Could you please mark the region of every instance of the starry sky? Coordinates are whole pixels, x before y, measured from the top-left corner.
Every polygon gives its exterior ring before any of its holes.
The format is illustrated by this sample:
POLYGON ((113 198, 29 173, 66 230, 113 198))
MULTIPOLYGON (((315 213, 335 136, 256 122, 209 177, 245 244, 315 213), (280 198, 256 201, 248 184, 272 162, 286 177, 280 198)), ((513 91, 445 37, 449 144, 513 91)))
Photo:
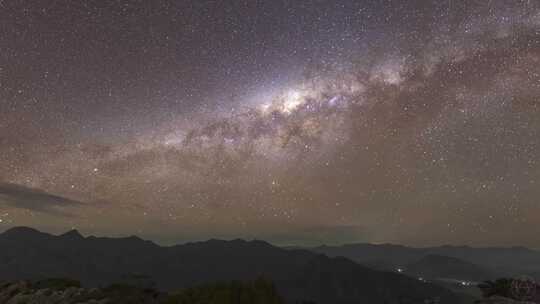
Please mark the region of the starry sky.
POLYGON ((0 230, 23 225, 55 233, 75 228, 86 234, 117 236, 135 234, 164 244, 212 238, 257 238, 288 245, 337 244, 351 242, 395 243, 420 246, 447 244, 483 246, 524 245, 540 249, 537 233, 540 221, 540 1, 458 1, 290 1, 56 0, 46 1, 0 0, 0 230))

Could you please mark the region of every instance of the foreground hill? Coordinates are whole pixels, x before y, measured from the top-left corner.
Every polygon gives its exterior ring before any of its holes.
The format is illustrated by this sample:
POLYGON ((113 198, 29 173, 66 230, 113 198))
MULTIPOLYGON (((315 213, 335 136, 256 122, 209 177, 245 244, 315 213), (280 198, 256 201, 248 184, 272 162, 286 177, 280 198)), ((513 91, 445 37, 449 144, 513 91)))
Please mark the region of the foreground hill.
POLYGON ((462 297, 443 288, 396 273, 377 271, 361 266, 345 258, 334 258, 304 250, 285 250, 261 241, 245 241, 241 240, 227 241, 213 240, 169 247, 161 247, 151 242, 134 237, 114 239, 110 238, 84 237, 74 230, 58 237, 27 228, 12 228, 0 235, 0 280, 33 279, 56 277, 67 277, 79 280, 86 286, 101 286, 124 281, 126 277, 150 278, 160 290, 176 290, 211 282, 237 280, 251 280, 262 275, 273 281, 281 295, 290 302, 298 300, 309 300, 318 303, 423 303, 427 299, 439 298, 441 303, 457 304, 467 302, 462 297))

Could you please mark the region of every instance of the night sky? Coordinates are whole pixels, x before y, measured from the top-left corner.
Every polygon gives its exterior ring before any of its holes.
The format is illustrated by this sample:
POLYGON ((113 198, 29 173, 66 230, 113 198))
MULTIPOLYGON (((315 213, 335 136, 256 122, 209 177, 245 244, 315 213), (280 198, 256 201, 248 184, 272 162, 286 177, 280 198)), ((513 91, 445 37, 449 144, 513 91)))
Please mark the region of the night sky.
POLYGON ((279 244, 297 245, 353 242, 394 243, 424 246, 442 244, 540 246, 540 1, 399 1, 206 1, 0 0, 0 231, 21 224, 56 233, 75 228, 86 234, 115 236, 135 234, 162 243, 218 238, 259 238, 279 244))

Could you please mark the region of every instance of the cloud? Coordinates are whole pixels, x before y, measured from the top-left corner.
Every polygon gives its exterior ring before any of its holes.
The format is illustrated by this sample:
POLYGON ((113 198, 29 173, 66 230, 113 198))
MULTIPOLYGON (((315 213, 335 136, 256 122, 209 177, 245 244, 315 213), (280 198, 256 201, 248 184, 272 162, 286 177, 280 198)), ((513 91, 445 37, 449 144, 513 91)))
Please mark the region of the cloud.
POLYGON ((56 215, 65 216, 69 216, 72 215, 62 210, 65 207, 74 207, 82 205, 84 204, 82 202, 48 193, 44 191, 15 184, 7 183, 0 183, 0 203, 8 206, 56 215))

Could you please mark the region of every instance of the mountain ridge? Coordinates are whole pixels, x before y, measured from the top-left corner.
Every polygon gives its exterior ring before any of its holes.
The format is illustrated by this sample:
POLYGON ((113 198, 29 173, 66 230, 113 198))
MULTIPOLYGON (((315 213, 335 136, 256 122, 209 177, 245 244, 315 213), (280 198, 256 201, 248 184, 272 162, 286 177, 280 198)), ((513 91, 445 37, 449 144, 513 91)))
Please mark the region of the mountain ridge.
POLYGON ((401 268, 409 264, 414 263, 426 256, 431 255, 437 255, 455 258, 489 269, 495 274, 502 276, 510 276, 527 275, 540 272, 540 251, 521 246, 503 247, 479 247, 448 245, 428 247, 409 247, 401 245, 383 244, 356 243, 337 246, 322 246, 307 248, 316 252, 325 254, 329 256, 343 256, 361 264, 369 264, 376 260, 392 266, 394 268, 401 268))
POLYGON ((322 304, 327 303, 346 304, 362 301, 372 303, 398 303, 403 301, 413 303, 439 297, 442 303, 455 304, 465 302, 464 297, 441 287, 396 273, 378 271, 360 265, 346 258, 340 257, 331 258, 325 255, 301 249, 289 250, 277 247, 263 241, 247 241, 238 239, 230 241, 213 240, 162 247, 152 242, 133 237, 121 238, 100 238, 89 236, 80 238, 78 233, 71 232, 58 236, 18 228, 7 233, 0 234, 0 254, 0 280, 54 277, 67 277, 79 280, 90 286, 99 286, 121 281, 131 273, 137 273, 152 279, 158 288, 165 290, 187 288, 201 283, 236 280, 249 280, 262 275, 274 281, 279 290, 288 301, 307 300, 322 304), (21 236, 32 235, 33 241, 29 243, 15 236, 22 231, 21 236))

